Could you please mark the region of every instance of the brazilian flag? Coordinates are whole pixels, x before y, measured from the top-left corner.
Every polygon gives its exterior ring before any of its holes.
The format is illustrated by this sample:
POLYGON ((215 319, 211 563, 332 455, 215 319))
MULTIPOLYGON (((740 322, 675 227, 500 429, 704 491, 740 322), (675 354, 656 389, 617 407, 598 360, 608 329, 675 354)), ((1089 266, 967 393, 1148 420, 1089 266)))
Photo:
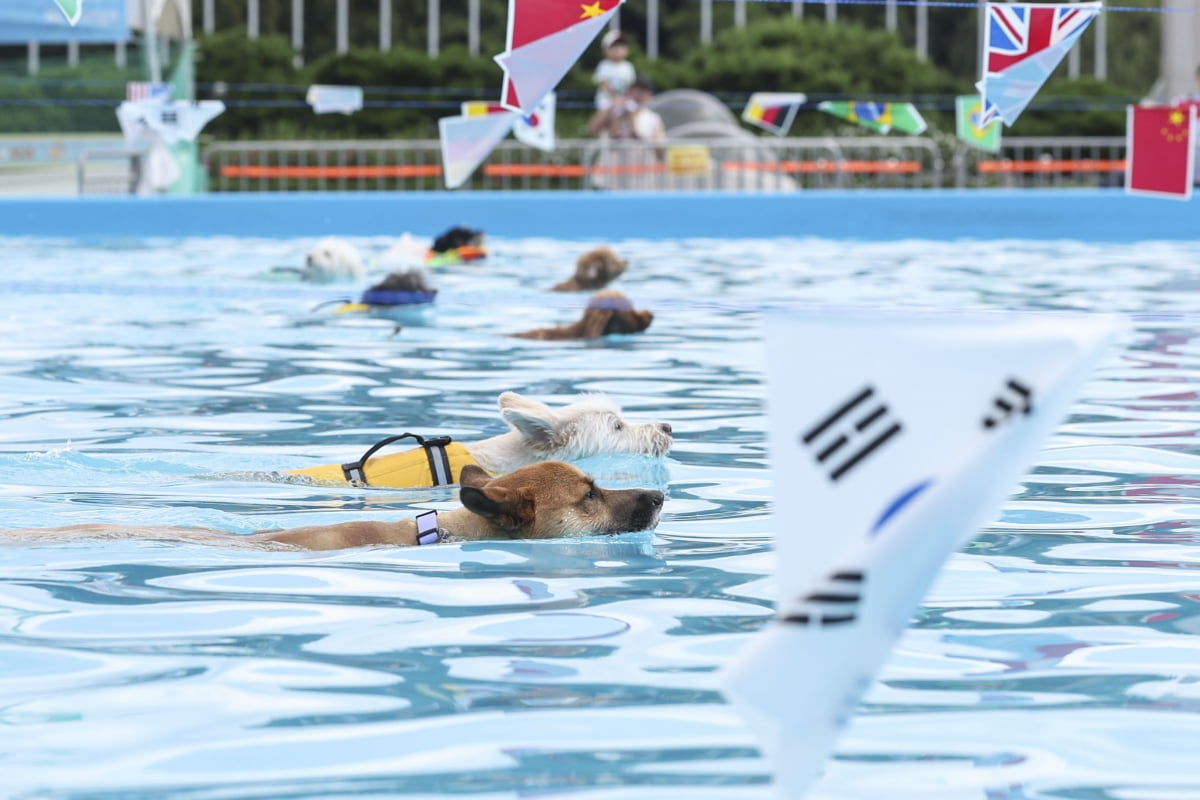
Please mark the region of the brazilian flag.
POLYGON ((1001 146, 1001 126, 999 118, 982 128, 976 126, 973 119, 982 112, 982 98, 978 95, 965 95, 956 97, 957 138, 973 147, 992 153, 999 153, 1001 146))
POLYGON ((881 134, 886 134, 893 130, 910 135, 918 135, 924 132, 927 126, 923 118, 912 103, 891 103, 843 101, 826 101, 818 104, 819 110, 860 125, 881 134))

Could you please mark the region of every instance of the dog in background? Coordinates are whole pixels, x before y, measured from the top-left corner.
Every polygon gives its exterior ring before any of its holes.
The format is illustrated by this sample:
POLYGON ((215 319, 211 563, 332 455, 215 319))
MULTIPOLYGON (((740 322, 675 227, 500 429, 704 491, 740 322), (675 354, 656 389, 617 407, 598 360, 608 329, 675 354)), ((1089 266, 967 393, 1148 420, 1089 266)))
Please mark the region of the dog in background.
POLYGON ((634 309, 631 301, 623 294, 614 290, 595 293, 590 299, 581 318, 573 323, 547 328, 536 329, 513 335, 519 338, 543 340, 566 340, 593 339, 608 335, 640 333, 649 327, 653 319, 653 312, 634 309))
POLYGON ((612 249, 606 246, 602 246, 593 249, 580 256, 576 263, 575 273, 571 278, 552 287, 552 291, 566 292, 602 289, 623 274, 628 265, 627 261, 618 257, 612 249))
POLYGON ((248 543, 264 547, 285 546, 313 550, 329 550, 378 545, 409 546, 439 542, 490 539, 543 539, 579 534, 613 534, 653 529, 659 519, 664 498, 661 491, 644 489, 604 490, 578 468, 551 460, 527 466, 498 478, 491 478, 483 469, 469 465, 462 470, 460 497, 463 508, 432 514, 433 520, 403 520, 396 522, 359 521, 258 532, 244 537, 212 529, 163 526, 125 526, 113 524, 82 524, 56 528, 0 531, 5 539, 40 541, 52 538, 127 538, 164 539, 224 545, 248 543))
POLYGON ((365 268, 356 248, 347 241, 333 237, 326 237, 317 242, 311 251, 307 254, 304 267, 300 271, 301 279, 317 283, 345 282, 362 280, 365 276, 365 268))

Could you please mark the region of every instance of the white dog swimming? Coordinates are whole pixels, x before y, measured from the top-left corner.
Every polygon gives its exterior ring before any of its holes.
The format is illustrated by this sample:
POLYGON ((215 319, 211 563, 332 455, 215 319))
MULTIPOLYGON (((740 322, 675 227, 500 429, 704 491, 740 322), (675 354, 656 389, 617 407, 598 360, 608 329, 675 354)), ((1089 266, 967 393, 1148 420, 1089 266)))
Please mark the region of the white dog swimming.
POLYGON ((625 419, 618 405, 603 396, 591 395, 556 410, 509 390, 498 397, 501 416, 512 428, 509 432, 477 442, 464 444, 472 456, 484 469, 494 473, 511 471, 528 464, 546 460, 575 461, 593 456, 609 454, 641 454, 661 458, 672 445, 672 426, 665 422, 636 423, 625 419))
POLYGON ((319 283, 325 283, 355 281, 363 279, 365 275, 365 268, 357 250, 350 242, 334 237, 327 237, 318 241, 307 255, 304 266, 300 273, 303 280, 319 283))
POLYGON ((595 456, 614 454, 638 454, 661 458, 672 445, 672 425, 661 421, 638 423, 624 419, 618 405, 601 396, 592 395, 556 409, 513 392, 503 392, 498 399, 501 415, 511 428, 508 432, 476 442, 451 442, 448 437, 417 438, 410 434, 385 439, 369 450, 359 461, 287 470, 283 473, 329 483, 347 483, 363 486, 413 488, 456 484, 462 468, 471 463, 493 473, 505 473, 542 461, 576 461, 595 456), (375 455, 385 446, 407 438, 419 439, 420 447, 388 455, 375 455))

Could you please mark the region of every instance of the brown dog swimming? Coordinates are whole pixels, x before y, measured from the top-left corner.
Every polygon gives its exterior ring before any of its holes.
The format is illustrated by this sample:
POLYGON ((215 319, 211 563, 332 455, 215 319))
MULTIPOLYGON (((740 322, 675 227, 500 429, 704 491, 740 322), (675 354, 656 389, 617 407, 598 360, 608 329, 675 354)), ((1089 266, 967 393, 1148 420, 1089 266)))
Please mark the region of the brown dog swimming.
POLYGON ((612 249, 602 245, 581 255, 577 261, 574 275, 569 279, 554 286, 551 290, 564 292, 602 289, 622 274, 628 266, 628 262, 618 257, 612 249))
POLYGON ((43 541, 50 537, 171 539, 216 544, 255 544, 266 547, 280 545, 313 550, 329 550, 376 545, 410 546, 437 542, 488 539, 545 539, 577 534, 612 534, 652 529, 658 522, 664 497, 661 491, 642 489, 602 489, 584 472, 563 462, 549 461, 527 466, 495 479, 475 465, 464 466, 460 476, 462 508, 441 512, 429 512, 417 518, 394 522, 360 521, 260 532, 242 536, 210 529, 163 526, 124 526, 112 524, 84 524, 55 528, 0 531, 0 540, 43 541))
POLYGON ((653 312, 634 309, 631 301, 623 294, 613 289, 595 293, 590 299, 582 317, 574 323, 548 328, 537 329, 513 335, 520 338, 548 340, 594 339, 605 335, 639 333, 648 328, 653 319, 653 312))

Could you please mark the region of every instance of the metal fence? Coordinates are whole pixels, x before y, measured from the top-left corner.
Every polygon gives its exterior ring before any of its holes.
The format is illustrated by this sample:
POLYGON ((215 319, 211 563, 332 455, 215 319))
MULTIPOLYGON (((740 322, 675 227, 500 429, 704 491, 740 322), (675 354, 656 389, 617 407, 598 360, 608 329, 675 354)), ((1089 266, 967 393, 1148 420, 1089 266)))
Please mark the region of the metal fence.
MULTIPOLYGON (((549 190, 591 190, 614 189, 786 192, 812 188, 1063 187, 1116 186, 1123 181, 1125 138, 1009 138, 999 154, 988 154, 957 142, 924 137, 754 138, 684 138, 660 145, 638 142, 602 142, 595 140, 560 140, 555 151, 547 153, 513 141, 503 142, 463 188, 474 190, 530 189, 549 190)), ((203 148, 203 162, 211 191, 420 191, 442 189, 440 144, 435 140, 403 141, 265 141, 210 144, 203 148)))

